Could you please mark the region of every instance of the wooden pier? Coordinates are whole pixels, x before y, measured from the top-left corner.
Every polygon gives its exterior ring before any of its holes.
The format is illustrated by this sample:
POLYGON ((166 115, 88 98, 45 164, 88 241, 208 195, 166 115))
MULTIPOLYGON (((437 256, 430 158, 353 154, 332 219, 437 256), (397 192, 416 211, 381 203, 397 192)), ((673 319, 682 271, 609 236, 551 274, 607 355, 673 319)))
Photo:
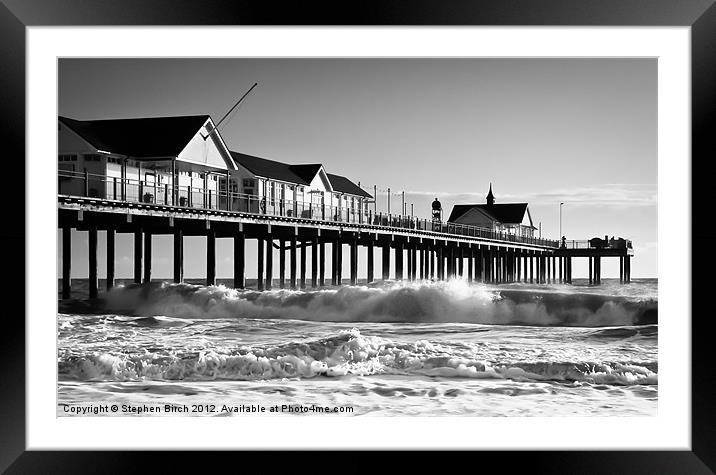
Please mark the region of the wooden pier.
POLYGON ((204 236, 206 240, 206 285, 216 284, 216 239, 233 239, 233 285, 242 290, 246 285, 245 252, 255 249, 257 260, 257 289, 270 290, 276 277, 280 288, 301 289, 323 287, 326 283, 326 244, 331 246, 330 285, 342 285, 347 274, 350 285, 358 284, 358 268, 364 265, 368 283, 374 281, 376 275, 374 252, 376 247, 382 249, 379 276, 384 280, 447 279, 461 277, 470 281, 499 284, 519 282, 545 284, 572 282, 572 258, 587 256, 590 260, 590 283, 600 284, 601 257, 619 256, 621 264, 622 282, 629 282, 631 249, 572 249, 560 247, 558 241, 527 239, 442 226, 436 231, 426 225, 390 226, 351 222, 330 221, 212 209, 191 208, 73 196, 59 195, 58 200, 58 225, 62 230, 62 297, 71 298, 71 229, 88 232, 89 298, 98 296, 97 249, 97 232, 107 232, 107 291, 115 285, 115 241, 117 232, 134 235, 134 279, 136 283, 149 282, 152 277, 152 238, 157 235, 173 235, 173 281, 182 283, 184 276, 183 238, 187 236, 204 236), (278 276, 274 273, 273 249, 279 249, 278 276), (346 247, 349 254, 349 269, 343 270, 343 252, 346 247), (359 246, 367 249, 366 263, 359 262, 359 246), (311 251, 310 264, 307 259, 308 247, 311 251), (311 280, 306 279, 309 263, 311 280), (390 275, 392 259, 394 272, 390 275), (247 240, 256 242, 247 246, 247 240))

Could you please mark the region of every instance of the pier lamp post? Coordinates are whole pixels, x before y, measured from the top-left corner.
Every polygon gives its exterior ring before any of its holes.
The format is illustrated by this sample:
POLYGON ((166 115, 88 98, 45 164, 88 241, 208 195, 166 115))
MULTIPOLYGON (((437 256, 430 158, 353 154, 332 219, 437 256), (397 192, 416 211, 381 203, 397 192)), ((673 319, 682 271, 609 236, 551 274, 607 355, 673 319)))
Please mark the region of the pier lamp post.
POLYGON ((561 239, 562 235, 562 207, 564 204, 564 202, 560 202, 559 211, 559 223, 560 228, 559 235, 559 239, 561 239))

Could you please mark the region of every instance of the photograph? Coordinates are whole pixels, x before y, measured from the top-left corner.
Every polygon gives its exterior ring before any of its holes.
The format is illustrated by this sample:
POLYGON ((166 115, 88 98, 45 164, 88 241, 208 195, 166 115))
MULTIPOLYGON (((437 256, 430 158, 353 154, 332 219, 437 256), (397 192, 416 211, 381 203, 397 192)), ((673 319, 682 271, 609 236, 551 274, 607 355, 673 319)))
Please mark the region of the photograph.
POLYGON ((57 240, 56 263, 57 417, 289 417, 422 416, 495 417, 657 417, 659 404, 657 216, 659 59, 655 57, 57 57, 57 240))

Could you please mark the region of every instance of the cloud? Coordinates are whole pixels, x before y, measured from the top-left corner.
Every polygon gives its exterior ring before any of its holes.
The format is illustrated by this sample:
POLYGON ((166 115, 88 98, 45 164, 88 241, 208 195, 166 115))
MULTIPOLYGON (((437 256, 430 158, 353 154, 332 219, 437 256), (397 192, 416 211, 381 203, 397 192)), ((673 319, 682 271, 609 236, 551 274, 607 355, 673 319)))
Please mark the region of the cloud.
MULTIPOLYGON (((657 205, 657 186, 653 184, 604 184, 586 187, 580 187, 543 192, 516 194, 500 194, 499 198, 501 202, 527 202, 533 205, 547 204, 551 205, 561 202, 567 203, 571 206, 644 206, 649 207, 657 205)), ((417 191, 406 192, 406 196, 437 196, 440 200, 468 203, 483 203, 485 199, 485 192, 476 193, 472 192, 466 193, 445 192, 441 193, 417 191)))

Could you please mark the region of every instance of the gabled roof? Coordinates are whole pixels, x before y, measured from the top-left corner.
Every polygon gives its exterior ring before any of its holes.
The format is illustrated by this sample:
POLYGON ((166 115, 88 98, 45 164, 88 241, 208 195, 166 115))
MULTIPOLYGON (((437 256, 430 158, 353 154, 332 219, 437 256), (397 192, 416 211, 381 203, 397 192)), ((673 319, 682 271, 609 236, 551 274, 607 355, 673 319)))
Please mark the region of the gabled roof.
POLYGON ((503 204, 492 204, 494 205, 482 204, 454 205, 451 213, 448 222, 455 222, 466 213, 473 208, 477 208, 484 212, 500 223, 507 224, 517 224, 522 223, 528 204, 526 203, 507 203, 503 204))
POLYGON ((373 198, 371 195, 348 179, 348 178, 338 175, 327 173, 328 178, 334 190, 334 191, 343 193, 365 197, 369 198, 373 198))
POLYGON ((120 119, 81 121, 60 116, 59 121, 71 129, 98 150, 138 158, 177 157, 186 146, 211 116, 205 115, 120 119))
POLYGON ((321 164, 301 165, 292 165, 272 160, 262 158, 237 152, 231 151, 232 157, 236 163, 243 166, 256 175, 286 182, 304 185, 310 185, 321 167, 321 164))
POLYGON ((313 180, 320 170, 322 166, 321 164, 306 164, 302 165, 289 165, 290 170, 310 184, 313 180))

